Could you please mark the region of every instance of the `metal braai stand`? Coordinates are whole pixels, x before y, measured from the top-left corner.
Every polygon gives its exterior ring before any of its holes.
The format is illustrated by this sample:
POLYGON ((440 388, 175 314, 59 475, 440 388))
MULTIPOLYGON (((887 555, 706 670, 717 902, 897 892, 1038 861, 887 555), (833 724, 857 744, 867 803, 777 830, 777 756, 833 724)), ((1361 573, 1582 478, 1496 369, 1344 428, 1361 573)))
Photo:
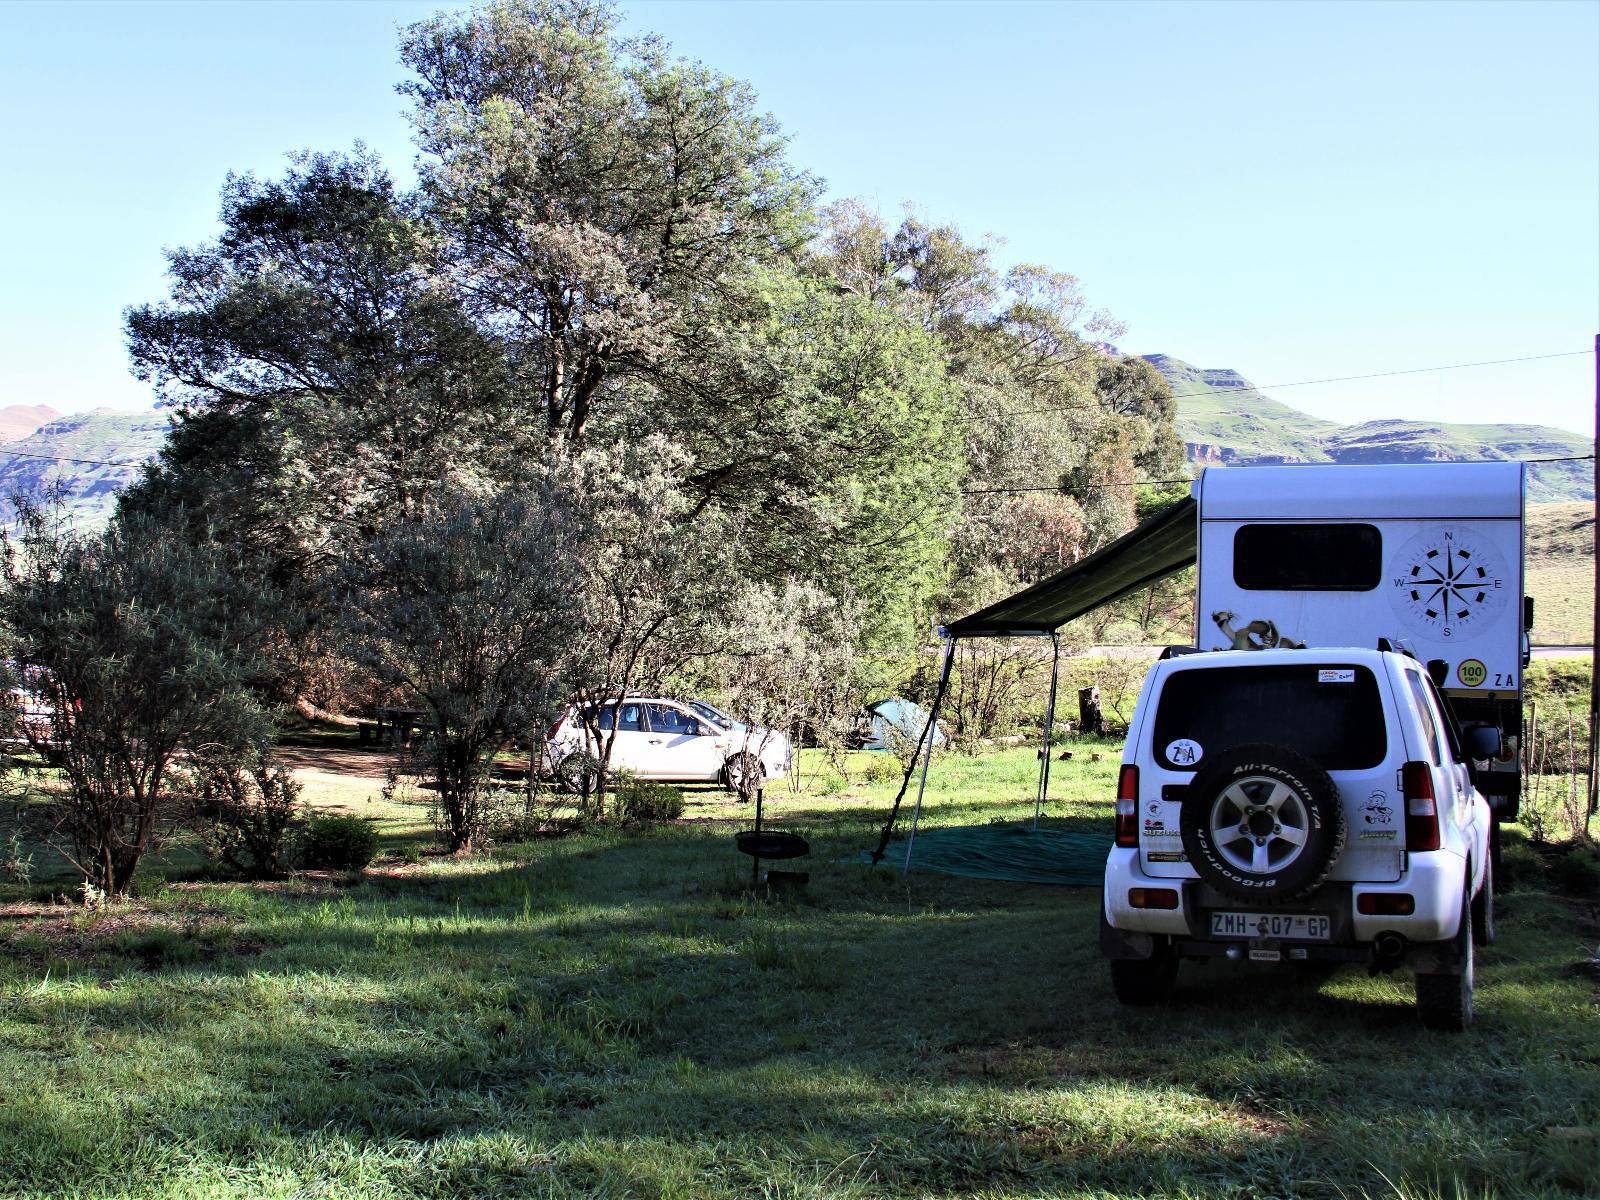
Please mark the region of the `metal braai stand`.
MULTIPOLYGON (((756 791, 756 810, 754 828, 736 833, 736 844, 739 851, 750 856, 752 860, 752 890, 758 890, 762 881, 761 866, 763 861, 785 861, 809 855, 809 844, 802 836, 787 832, 763 829, 764 788, 756 791)), ((798 886, 807 881, 805 873, 783 873, 783 883, 798 886)), ((780 882, 775 878, 780 873, 772 871, 768 884, 780 882)))

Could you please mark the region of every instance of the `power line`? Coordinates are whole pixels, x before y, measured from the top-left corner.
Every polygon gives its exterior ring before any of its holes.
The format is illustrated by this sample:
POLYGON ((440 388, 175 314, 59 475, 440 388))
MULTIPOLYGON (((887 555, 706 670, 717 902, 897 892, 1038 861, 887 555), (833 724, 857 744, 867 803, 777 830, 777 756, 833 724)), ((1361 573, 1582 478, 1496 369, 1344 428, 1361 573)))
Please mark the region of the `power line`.
POLYGON ((1264 385, 1251 385, 1249 389, 1237 388, 1226 388, 1184 393, 1184 397, 1192 396, 1234 394, 1247 390, 1259 393, 1269 388, 1276 390, 1287 388, 1366 380, 1406 375, 1476 368, 1546 360, 1583 355, 1588 356, 1592 352, 1586 350, 1557 353, 1414 368, 1347 376, 1264 385))
MULTIPOLYGON (((1190 478, 1178 479, 1120 481, 1108 480, 1092 481, 1070 489, 1063 487, 1018 487, 962 489, 961 495, 1022 494, 1046 493, 1051 494, 1068 494, 1072 491, 1150 486, 1160 486, 1192 483, 1190 478)), ((1528 459, 1502 460, 1450 460, 1455 461, 1510 461, 1528 464, 1593 461, 1595 454, 1528 459)))
POLYGON ((97 460, 74 458, 55 455, 40 454, 0 447, 0 455, 79 465, 120 466, 131 466, 142 465, 150 460, 149 457, 132 460, 97 460))
MULTIPOLYGON (((1236 395, 1249 391, 1261 396, 1267 389, 1278 390, 1289 388, 1493 366, 1589 355, 1590 351, 1586 350, 1414 368, 1347 376, 1236 388, 1214 389, 1186 392, 1177 399, 1211 395, 1236 395)), ((94 460, 33 453, 0 447, 0 455, 66 463, 115 467, 143 465, 150 457, 132 460, 94 460)), ((1057 407, 1032 410, 1005 410, 993 415, 976 415, 953 422, 961 424, 1003 417, 1045 415, 1062 411, 1057 407)), ((1565 458, 1519 460, 1533 463, 1592 460, 1594 455, 1565 458)), ((991 489, 963 492, 967 494, 1012 491, 1060 491, 1056 489, 991 489)), ((1187 480, 1139 481, 1151 484, 1187 482, 1187 480)), ((1086 486, 1131 486, 1122 484, 1108 483, 1086 486)))
MULTIPOLYGON (((1590 355, 1590 350, 1577 351, 1450 364, 1327 378, 1233 388, 1216 388, 1174 393, 1174 399, 1179 401, 1197 397, 1221 395, 1247 395, 1253 393, 1258 397, 1270 390, 1367 380, 1417 374, 1450 371, 1590 355)), ((1063 406, 1030 410, 1004 410, 992 415, 976 415, 957 419, 954 424, 963 424, 996 418, 1054 414, 1063 411, 1063 406)))

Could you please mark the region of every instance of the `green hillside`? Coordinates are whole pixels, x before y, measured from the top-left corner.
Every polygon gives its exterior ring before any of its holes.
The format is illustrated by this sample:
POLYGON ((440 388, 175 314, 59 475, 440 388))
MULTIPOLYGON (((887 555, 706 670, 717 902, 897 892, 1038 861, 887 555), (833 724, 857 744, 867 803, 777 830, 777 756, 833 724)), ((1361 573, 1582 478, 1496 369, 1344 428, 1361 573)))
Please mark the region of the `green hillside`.
POLYGON ((1544 644, 1589 644, 1593 630, 1595 528, 1593 504, 1567 502, 1530 505, 1527 512, 1526 543, 1527 590, 1535 599, 1534 642, 1544 644))
MULTIPOLYGON (((1262 394, 1249 380, 1232 370, 1200 369, 1166 355, 1144 355, 1169 382, 1178 400, 1178 427, 1195 465, 1295 462, 1406 463, 1438 461, 1525 460, 1586 456, 1593 445, 1580 435, 1547 426, 1450 424, 1390 419, 1345 426, 1306 414, 1262 394)), ((1536 463, 1529 470, 1529 501, 1535 503, 1593 499, 1593 466, 1587 461, 1536 463)))
POLYGON ((98 410, 67 416, 44 426, 28 437, 0 445, 0 497, 19 495, 35 500, 44 498, 53 488, 59 488, 70 519, 77 525, 92 525, 105 521, 113 510, 117 493, 140 476, 141 465, 153 457, 167 438, 168 418, 154 411, 136 412, 98 410))
POLYGON ((1320 447, 1321 440, 1339 431, 1341 426, 1300 412, 1259 392, 1246 378, 1229 369, 1200 369, 1168 355, 1143 356, 1167 379, 1178 402, 1178 430, 1188 446, 1190 460, 1204 463, 1327 461, 1329 457, 1320 447))

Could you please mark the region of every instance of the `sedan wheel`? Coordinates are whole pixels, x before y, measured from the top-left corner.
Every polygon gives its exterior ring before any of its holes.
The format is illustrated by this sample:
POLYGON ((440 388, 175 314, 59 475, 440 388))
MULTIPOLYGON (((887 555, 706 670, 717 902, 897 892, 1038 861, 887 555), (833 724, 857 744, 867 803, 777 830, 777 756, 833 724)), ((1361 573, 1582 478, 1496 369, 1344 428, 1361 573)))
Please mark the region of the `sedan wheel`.
POLYGON ((741 795, 752 793, 761 787, 764 779, 764 771, 758 759, 751 754, 741 754, 727 760, 724 770, 724 780, 729 790, 741 795))

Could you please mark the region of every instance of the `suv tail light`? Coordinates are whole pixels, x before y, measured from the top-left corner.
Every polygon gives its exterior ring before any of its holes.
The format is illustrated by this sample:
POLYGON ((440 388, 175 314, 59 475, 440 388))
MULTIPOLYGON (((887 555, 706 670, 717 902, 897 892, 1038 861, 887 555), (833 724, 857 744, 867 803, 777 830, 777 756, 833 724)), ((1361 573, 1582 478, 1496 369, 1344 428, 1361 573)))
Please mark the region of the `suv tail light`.
POLYGON ((1139 771, 1136 765, 1126 764, 1121 767, 1118 782, 1115 812, 1115 845, 1124 848, 1138 848, 1138 791, 1139 771))
POLYGON ((1411 761, 1402 766, 1402 790, 1406 805, 1405 833, 1407 851, 1431 851, 1440 849, 1440 834, 1437 808, 1433 788, 1431 767, 1425 762, 1411 761))
POLYGON ((568 715, 568 711, 564 709, 557 717, 554 722, 547 727, 544 737, 547 742, 554 740, 565 723, 568 715))

